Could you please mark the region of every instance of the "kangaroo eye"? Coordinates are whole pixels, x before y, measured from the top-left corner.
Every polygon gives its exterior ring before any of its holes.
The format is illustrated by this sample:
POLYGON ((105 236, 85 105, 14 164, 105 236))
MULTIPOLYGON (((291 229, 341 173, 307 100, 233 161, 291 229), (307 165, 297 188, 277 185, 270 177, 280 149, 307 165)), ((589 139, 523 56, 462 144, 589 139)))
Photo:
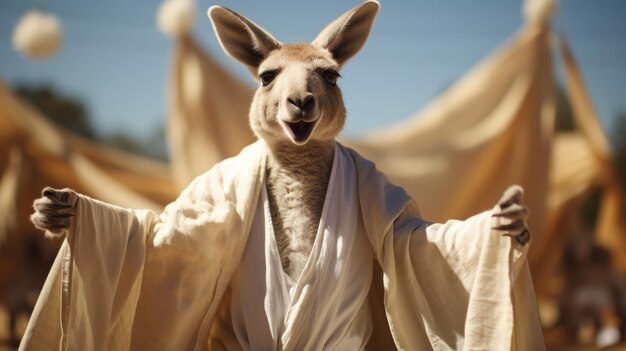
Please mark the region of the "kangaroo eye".
POLYGON ((323 72, 323 76, 324 78, 330 85, 335 86, 337 81, 338 77, 340 77, 339 73, 333 70, 327 70, 323 72))
POLYGON ((268 85, 275 79, 276 75, 277 75, 275 71, 266 71, 268 72, 264 72, 260 75, 260 79, 263 86, 267 86, 268 85))

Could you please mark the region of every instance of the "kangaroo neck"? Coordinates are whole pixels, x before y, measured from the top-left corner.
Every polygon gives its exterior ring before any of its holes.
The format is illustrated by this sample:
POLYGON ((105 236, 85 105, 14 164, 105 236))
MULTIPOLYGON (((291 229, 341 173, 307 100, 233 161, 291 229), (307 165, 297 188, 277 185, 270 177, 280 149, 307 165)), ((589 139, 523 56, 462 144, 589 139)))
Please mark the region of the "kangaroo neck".
POLYGON ((308 178, 306 179, 319 178, 328 180, 332 166, 335 148, 335 140, 327 141, 312 141, 302 146, 298 146, 288 142, 279 142, 269 146, 268 167, 271 173, 279 172, 285 174, 290 174, 297 178, 308 178))

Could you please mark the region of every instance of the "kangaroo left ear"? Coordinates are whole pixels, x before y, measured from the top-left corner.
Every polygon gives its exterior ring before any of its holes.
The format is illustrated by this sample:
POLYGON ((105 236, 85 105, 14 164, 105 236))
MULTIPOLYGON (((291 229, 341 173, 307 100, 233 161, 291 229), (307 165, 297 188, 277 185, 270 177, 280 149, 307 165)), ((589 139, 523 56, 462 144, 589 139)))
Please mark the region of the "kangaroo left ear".
POLYGON ((375 18, 380 8, 379 1, 371 0, 363 3, 353 8, 335 20, 324 29, 312 43, 313 45, 324 48, 329 50, 337 62, 341 66, 360 51, 364 45, 369 35, 375 18))
POLYGON ((211 20, 218 39, 225 52, 230 56, 246 65, 256 78, 257 67, 267 56, 271 51, 280 47, 280 42, 273 37, 270 33, 252 21, 236 12, 227 8, 219 6, 211 6, 208 11, 208 15, 211 20))

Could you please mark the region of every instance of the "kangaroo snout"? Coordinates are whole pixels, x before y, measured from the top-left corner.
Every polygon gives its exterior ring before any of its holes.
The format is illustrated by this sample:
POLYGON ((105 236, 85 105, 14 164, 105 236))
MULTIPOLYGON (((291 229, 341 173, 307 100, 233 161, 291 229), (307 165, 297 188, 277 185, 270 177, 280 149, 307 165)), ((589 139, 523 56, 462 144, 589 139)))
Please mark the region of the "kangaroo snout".
POLYGON ((290 119, 285 122, 297 122, 301 121, 310 122, 314 121, 319 117, 315 110, 316 107, 314 95, 308 92, 304 94, 293 94, 286 98, 286 107, 288 112, 286 117, 290 119))

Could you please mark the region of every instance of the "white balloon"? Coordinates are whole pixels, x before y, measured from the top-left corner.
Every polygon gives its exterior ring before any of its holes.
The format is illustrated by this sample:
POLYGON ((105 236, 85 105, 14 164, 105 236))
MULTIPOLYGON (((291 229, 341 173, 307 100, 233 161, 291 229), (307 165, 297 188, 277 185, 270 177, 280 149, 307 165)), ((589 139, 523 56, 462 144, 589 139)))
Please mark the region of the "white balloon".
POLYGON ((14 48, 29 58, 38 59, 44 59, 56 53, 62 45, 63 39, 63 33, 61 24, 59 20, 55 15, 38 10, 31 10, 22 17, 15 26, 12 38, 14 48))
POLYGON ((165 0, 157 11, 157 25, 161 32, 173 37, 177 37, 189 33, 195 22, 195 0, 165 0))

